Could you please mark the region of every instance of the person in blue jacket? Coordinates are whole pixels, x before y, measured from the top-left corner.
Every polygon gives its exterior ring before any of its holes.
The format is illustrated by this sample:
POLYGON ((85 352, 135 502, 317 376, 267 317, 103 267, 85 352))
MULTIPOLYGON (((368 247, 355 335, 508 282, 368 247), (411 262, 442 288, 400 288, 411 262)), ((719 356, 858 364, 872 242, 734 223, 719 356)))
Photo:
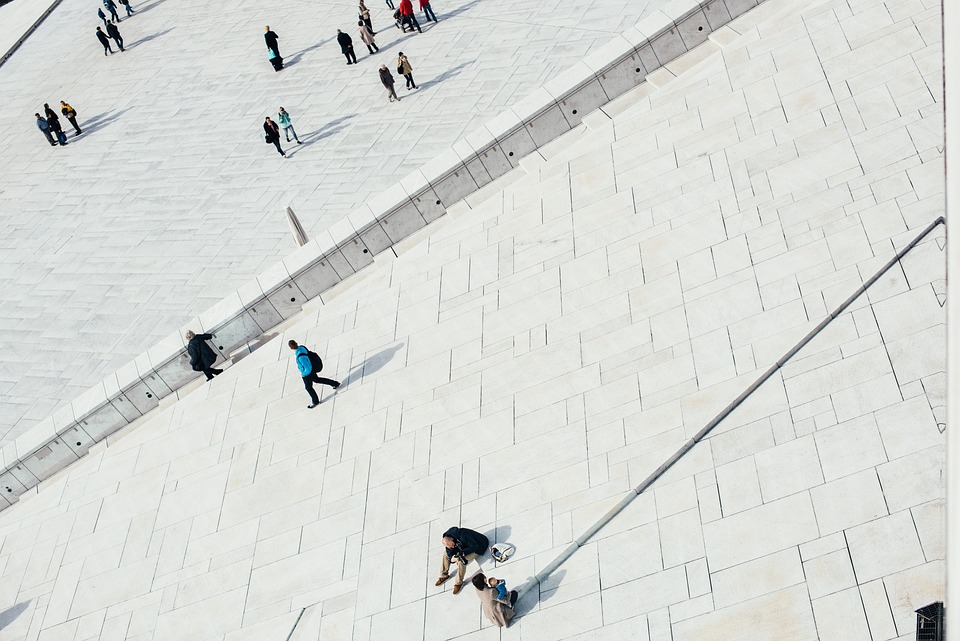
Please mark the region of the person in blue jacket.
POLYGON ((49 122, 38 113, 35 113, 37 126, 46 138, 51 146, 56 146, 57 144, 54 140, 49 123, 49 122))
POLYGON ((307 406, 309 410, 319 405, 320 399, 313 387, 313 383, 329 385, 335 390, 340 386, 340 382, 330 379, 317 377, 317 373, 322 369, 322 362, 319 356, 293 340, 288 340, 288 347, 295 351, 295 361, 300 374, 303 380, 304 386, 311 398, 311 404, 307 406))

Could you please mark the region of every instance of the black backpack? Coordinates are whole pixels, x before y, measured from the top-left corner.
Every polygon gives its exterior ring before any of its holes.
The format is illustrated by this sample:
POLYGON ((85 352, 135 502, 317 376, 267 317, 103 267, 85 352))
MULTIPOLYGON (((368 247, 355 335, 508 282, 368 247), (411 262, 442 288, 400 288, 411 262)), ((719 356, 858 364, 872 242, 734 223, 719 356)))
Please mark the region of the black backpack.
POLYGON ((323 364, 321 359, 319 355, 312 351, 308 350, 307 352, 310 362, 312 366, 312 373, 316 373, 320 372, 323 368, 323 364))

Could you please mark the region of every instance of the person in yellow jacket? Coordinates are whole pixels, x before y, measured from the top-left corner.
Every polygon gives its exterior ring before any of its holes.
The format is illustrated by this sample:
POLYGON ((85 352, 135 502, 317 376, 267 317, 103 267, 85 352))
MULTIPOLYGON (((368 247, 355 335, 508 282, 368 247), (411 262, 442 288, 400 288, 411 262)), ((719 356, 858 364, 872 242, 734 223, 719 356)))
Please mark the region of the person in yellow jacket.
POLYGON ((61 112, 68 120, 74 128, 77 136, 82 133, 76 119, 77 117, 77 112, 73 107, 64 101, 60 100, 61 112))

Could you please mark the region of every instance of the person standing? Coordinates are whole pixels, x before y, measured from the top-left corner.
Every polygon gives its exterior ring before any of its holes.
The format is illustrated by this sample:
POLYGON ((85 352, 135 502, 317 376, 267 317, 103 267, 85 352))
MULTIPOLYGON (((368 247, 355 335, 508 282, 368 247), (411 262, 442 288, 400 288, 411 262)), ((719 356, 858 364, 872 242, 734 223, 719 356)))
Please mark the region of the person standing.
POLYGON ((303 144, 299 140, 293 126, 291 118, 288 112, 281 106, 279 109, 278 118, 280 126, 283 128, 287 142, 291 141, 290 135, 293 134, 293 137, 297 144, 303 144))
POLYGON ((77 136, 82 133, 77 122, 77 113, 73 107, 64 101, 60 101, 61 108, 61 112, 68 120, 74 128, 77 136))
POLYGON ((372 27, 371 15, 370 11, 366 6, 363 0, 360 0, 358 9, 360 18, 371 32, 374 36, 376 33, 372 27))
POLYGON ((392 10, 393 10, 396 8, 392 0, 385 0, 386 2, 387 7, 392 10))
POLYGON ((340 382, 330 379, 317 377, 317 373, 322 370, 322 362, 319 356, 304 346, 300 346, 295 340, 288 340, 288 347, 295 351, 295 361, 305 387, 312 401, 308 409, 315 407, 321 402, 313 387, 314 383, 329 385, 335 390, 340 386, 340 382))
POLYGON ((108 10, 111 15, 111 18, 115 21, 119 21, 120 19, 118 14, 116 10, 116 3, 112 0, 103 0, 103 5, 108 10))
POLYGON ((217 359, 216 352, 208 345, 206 341, 211 340, 214 335, 208 333, 200 334, 195 334, 193 330, 189 330, 184 334, 188 341, 187 348, 187 353, 190 359, 190 364, 193 371, 201 372, 206 376, 206 380, 209 381, 222 372, 222 369, 212 368, 217 359))
POLYGON ((406 23, 409 26, 412 34, 413 28, 416 28, 419 33, 422 33, 422 29, 417 21, 413 8, 411 0, 401 0, 399 6, 399 10, 401 14, 402 21, 406 23))
POLYGON ((269 24, 265 28, 264 38, 268 49, 269 49, 274 53, 276 57, 280 57, 278 46, 278 37, 276 33, 271 30, 269 24))
POLYGON ((286 157, 286 155, 280 145, 279 130, 277 124, 268 117, 266 117, 263 126, 265 134, 265 142, 268 144, 274 144, 278 152, 281 156, 286 157))
POLYGON ((374 40, 374 35, 362 20, 358 22, 359 34, 360 38, 366 45, 370 54, 380 51, 374 40))
MULTIPOLYGON (((476 589, 476 593, 481 602, 484 616, 493 624, 498 627, 508 627, 514 615, 514 611, 511 601, 516 601, 517 591, 513 592, 504 597, 496 589, 487 582, 486 577, 481 571, 471 577, 471 583, 476 589)), ((490 582, 497 581, 491 577, 490 582)))
POLYGON ((420 8, 423 12, 425 17, 425 21, 429 22, 432 19, 436 24, 437 19, 434 13, 430 4, 430 0, 420 0, 419 4, 420 8))
POLYGON ((442 535, 442 542, 445 548, 443 553, 440 576, 434 584, 440 586, 449 579, 449 572, 451 561, 455 561, 458 566, 456 579, 453 590, 454 595, 458 594, 462 588, 467 564, 485 554, 489 546, 489 539, 481 533, 465 528, 451 527, 442 535))
POLYGON ((129 0, 119 0, 121 4, 125 9, 128 17, 132 15, 135 11, 131 9, 130 2, 129 0))
POLYGON ((54 110, 50 107, 48 103, 44 103, 44 107, 45 117, 52 132, 61 145, 67 145, 66 135, 63 133, 59 118, 54 110))
POLYGON ((108 53, 112 54, 114 52, 110 46, 110 41, 108 36, 102 30, 98 25, 96 32, 96 36, 104 48, 104 53, 105 57, 108 53))
POLYGON ((406 80, 406 90, 415 89, 416 87, 412 74, 413 69, 407 57, 401 52, 398 53, 397 66, 398 73, 402 74, 406 80))
POLYGON ((51 146, 56 146, 57 144, 52 135, 48 121, 38 113, 35 113, 37 126, 46 138, 51 146))
POLYGON ((107 24, 106 15, 102 9, 98 9, 98 16, 103 22, 105 28, 107 24))
POLYGON ((347 34, 338 29, 337 32, 337 41, 341 48, 342 53, 345 55, 348 65, 356 63, 357 61, 353 48, 351 37, 347 34))
POLYGON ((119 48, 121 52, 125 51, 123 45, 123 40, 117 26, 112 21, 108 21, 107 28, 107 32, 111 38, 115 41, 119 48))
POLYGON ((394 78, 385 64, 381 64, 379 71, 380 80, 384 87, 386 88, 389 102, 400 101, 400 100, 395 91, 394 85, 395 83, 394 78))

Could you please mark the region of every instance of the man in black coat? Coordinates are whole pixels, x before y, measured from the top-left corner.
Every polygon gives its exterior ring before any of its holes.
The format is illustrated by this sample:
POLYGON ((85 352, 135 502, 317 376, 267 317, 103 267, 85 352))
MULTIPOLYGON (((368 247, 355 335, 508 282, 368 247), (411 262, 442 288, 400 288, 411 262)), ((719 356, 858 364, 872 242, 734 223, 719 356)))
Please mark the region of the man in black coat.
POLYGON ((192 330, 188 330, 184 336, 188 339, 187 352, 190 358, 190 363, 191 367, 194 371, 203 372, 208 381, 213 379, 215 375, 222 373, 223 369, 217 369, 212 367, 218 358, 215 351, 205 342, 213 338, 213 334, 195 334, 192 330))
POLYGON ((347 60, 347 64, 349 65, 357 62, 352 43, 351 37, 347 34, 338 29, 337 32, 337 40, 341 47, 341 51, 345 56, 347 60))
POLYGON ((453 590, 454 595, 458 594, 462 588, 467 564, 485 554, 489 546, 489 540, 485 535, 467 528, 451 527, 443 534, 442 540, 445 548, 442 560, 440 576, 434 585, 439 586, 449 579, 449 570, 451 561, 455 561, 458 565, 456 581, 453 590))
POLYGON ((124 51, 123 40, 120 33, 118 28, 113 21, 108 21, 107 26, 107 32, 111 38, 115 41, 119 48, 122 53, 124 51))
POLYGON ((271 30, 269 24, 265 28, 265 33, 264 38, 268 49, 274 52, 276 57, 280 57, 278 46, 278 37, 276 33, 271 30))
POLYGON ((66 138, 63 132, 58 115, 50 107, 48 103, 44 103, 45 115, 51 130, 61 145, 67 145, 66 138))
POLYGON ((110 40, 106 33, 102 31, 101 27, 98 26, 96 30, 96 35, 98 39, 104 48, 104 53, 105 57, 108 53, 113 53, 112 49, 110 46, 110 40))

